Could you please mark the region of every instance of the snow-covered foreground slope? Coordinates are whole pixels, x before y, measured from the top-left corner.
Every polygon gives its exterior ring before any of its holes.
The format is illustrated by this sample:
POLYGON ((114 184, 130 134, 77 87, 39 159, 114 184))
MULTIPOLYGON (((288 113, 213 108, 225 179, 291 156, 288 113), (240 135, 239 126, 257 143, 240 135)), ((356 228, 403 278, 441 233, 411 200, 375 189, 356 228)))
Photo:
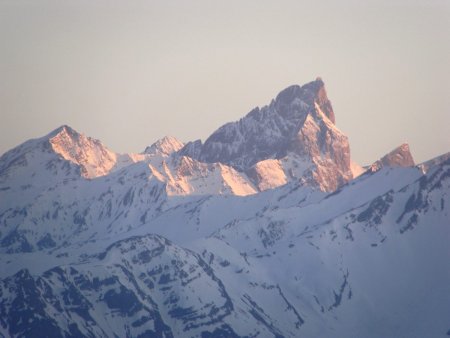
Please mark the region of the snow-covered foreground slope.
POLYGON ((448 296, 450 289, 450 251, 448 245, 450 237, 450 170, 449 162, 446 166, 418 179, 412 169, 397 169, 383 170, 372 177, 367 177, 316 204, 312 204, 299 209, 279 210, 272 211, 257 220, 247 220, 236 222, 215 233, 212 237, 224 242, 246 255, 248 262, 256 260, 273 279, 273 284, 282 285, 285 292, 290 294, 297 309, 309 309, 301 311, 305 319, 303 331, 308 336, 343 337, 442 337, 447 333, 450 304, 448 296), (375 185, 382 189, 367 198, 364 189, 376 190, 375 185), (407 175, 413 182, 404 186, 407 175))
POLYGON ((331 194, 318 193, 298 186, 289 186, 246 197, 233 196, 179 197, 159 215, 118 234, 91 237, 88 241, 75 240, 66 246, 30 253, 1 254, 0 311, 2 334, 6 336, 34 336, 38 332, 53 336, 111 336, 220 337, 247 336, 270 337, 442 337, 449 331, 450 255, 448 244, 450 237, 450 161, 431 166, 425 175, 417 168, 384 168, 374 173, 367 173, 331 194))

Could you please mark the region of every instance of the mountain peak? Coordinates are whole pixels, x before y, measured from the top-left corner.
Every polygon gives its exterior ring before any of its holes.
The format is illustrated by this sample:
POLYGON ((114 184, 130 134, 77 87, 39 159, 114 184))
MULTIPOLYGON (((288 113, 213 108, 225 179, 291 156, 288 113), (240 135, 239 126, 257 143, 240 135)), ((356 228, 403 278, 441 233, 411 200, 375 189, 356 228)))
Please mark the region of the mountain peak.
POLYGON ((335 117, 333 109, 330 101, 328 98, 327 93, 325 88, 325 84, 321 78, 317 77, 315 81, 309 83, 304 86, 313 93, 313 99, 315 103, 319 106, 321 110, 328 118, 335 125, 335 117))
MULTIPOLYGON (((336 128, 334 114, 331 104, 327 96, 324 83, 321 78, 317 79, 302 86, 293 85, 282 90, 270 104, 261 108, 255 108, 238 121, 225 124, 217 130, 202 144, 191 145, 182 149, 181 153, 207 163, 221 162, 231 166, 239 171, 244 172, 250 169, 259 162, 270 159, 280 160, 286 157, 298 157, 302 163, 310 163, 300 168, 313 168, 309 174, 312 178, 311 181, 320 182, 319 186, 326 190, 333 190, 353 177, 350 170, 350 153, 347 137, 336 128), (330 174, 337 171, 336 175, 330 174)), ((293 170, 286 168, 287 172, 295 171, 296 174, 288 175, 290 180, 295 180, 306 174, 303 170, 293 170)), ((269 167, 261 165, 257 170, 269 167)), ((254 177, 264 177, 268 175, 254 175, 254 177)), ((292 163, 289 161, 281 163, 292 163)))
POLYGON ((290 104, 294 99, 300 95, 301 88, 299 85, 295 84, 287 87, 278 93, 278 94, 275 99, 276 102, 290 104))
POLYGON ((79 133, 67 125, 63 125, 47 135, 48 141, 53 151, 61 156, 65 159, 80 166, 81 168, 82 175, 87 178, 92 178, 105 175, 116 165, 118 155, 111 151, 98 140, 88 137, 83 134, 79 133))
POLYGON ((404 143, 397 147, 370 166, 369 170, 373 172, 377 171, 384 167, 411 167, 415 165, 414 160, 410 151, 409 143, 404 143))
POLYGON ((404 143, 399 146, 387 154, 379 160, 386 166, 399 167, 397 166, 403 167, 414 166, 415 164, 411 153, 410 148, 408 143, 404 143))
POLYGON ((275 99, 275 103, 279 111, 280 110, 284 110, 288 106, 294 104, 299 101, 303 102, 307 105, 313 106, 317 104, 319 108, 328 119, 335 125, 335 115, 330 101, 327 96, 325 84, 321 78, 317 76, 316 80, 310 82, 302 86, 296 85, 291 85, 280 92, 275 99))
POLYGON ((63 133, 67 133, 69 135, 78 136, 76 135, 81 135, 81 134, 71 127, 65 124, 64 124, 50 132, 45 138, 50 139, 54 137, 59 134, 63 133))
POLYGON ((158 154, 162 155, 166 157, 171 155, 173 153, 178 151, 184 147, 184 144, 176 138, 172 136, 165 136, 146 148, 144 151, 145 154, 158 154))

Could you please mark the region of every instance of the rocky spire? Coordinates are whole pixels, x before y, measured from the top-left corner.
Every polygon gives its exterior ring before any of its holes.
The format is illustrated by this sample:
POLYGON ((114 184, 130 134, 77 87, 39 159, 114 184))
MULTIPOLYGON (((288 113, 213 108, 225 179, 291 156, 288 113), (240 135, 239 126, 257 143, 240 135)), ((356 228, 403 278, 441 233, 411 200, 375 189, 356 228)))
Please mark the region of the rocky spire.
MULTIPOLYGON (((347 137, 335 127, 335 118, 331 103, 327 96, 324 83, 321 78, 317 79, 302 86, 292 85, 281 91, 269 105, 254 109, 238 121, 226 124, 213 133, 202 145, 198 145, 193 149, 184 148, 181 152, 186 155, 207 163, 221 162, 232 166, 239 171, 247 171, 259 162, 269 159, 282 159, 288 157, 299 157, 303 163, 307 163, 304 167, 310 168, 311 182, 323 182, 319 184, 324 190, 333 190, 353 177, 350 168, 350 152, 347 137)), ((287 177, 291 180, 296 180, 305 175, 306 171, 292 170, 285 168, 287 177)), ((291 161, 283 161, 282 163, 294 163, 291 161)))

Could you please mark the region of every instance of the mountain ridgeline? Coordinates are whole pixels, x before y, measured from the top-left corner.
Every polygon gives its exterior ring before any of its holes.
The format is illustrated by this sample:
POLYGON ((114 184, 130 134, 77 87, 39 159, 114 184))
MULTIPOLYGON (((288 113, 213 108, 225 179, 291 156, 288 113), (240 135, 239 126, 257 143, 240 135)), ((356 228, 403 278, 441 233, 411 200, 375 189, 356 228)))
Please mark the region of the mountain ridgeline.
POLYGON ((150 145, 141 153, 120 154, 65 125, 40 138, 29 140, 0 156, 0 337, 412 337, 443 337, 450 334, 450 274, 448 242, 450 235, 450 157, 448 153, 419 165, 415 164, 408 145, 403 144, 364 169, 351 160, 348 139, 336 126, 335 114, 322 80, 318 79, 302 86, 291 86, 283 90, 266 106, 254 109, 238 121, 223 125, 202 143, 199 139, 185 144, 173 137, 166 137, 150 145))

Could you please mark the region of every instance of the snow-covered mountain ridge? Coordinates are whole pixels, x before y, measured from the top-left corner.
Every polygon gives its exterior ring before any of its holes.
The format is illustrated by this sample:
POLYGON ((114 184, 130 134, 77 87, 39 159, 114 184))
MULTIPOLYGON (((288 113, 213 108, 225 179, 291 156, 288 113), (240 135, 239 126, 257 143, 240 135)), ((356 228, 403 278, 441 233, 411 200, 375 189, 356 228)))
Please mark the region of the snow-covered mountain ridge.
POLYGON ((25 142, 0 157, 0 337, 393 337, 443 337, 449 334, 450 254, 450 159, 446 154, 416 166, 407 144, 402 145, 377 161, 365 171, 351 160, 347 138, 335 127, 335 116, 322 81, 318 79, 303 86, 291 86, 283 91, 266 107, 255 109, 239 121, 222 126, 203 144, 199 141, 184 144, 172 136, 158 140, 139 154, 117 154, 96 140, 63 126, 41 138, 25 142))

